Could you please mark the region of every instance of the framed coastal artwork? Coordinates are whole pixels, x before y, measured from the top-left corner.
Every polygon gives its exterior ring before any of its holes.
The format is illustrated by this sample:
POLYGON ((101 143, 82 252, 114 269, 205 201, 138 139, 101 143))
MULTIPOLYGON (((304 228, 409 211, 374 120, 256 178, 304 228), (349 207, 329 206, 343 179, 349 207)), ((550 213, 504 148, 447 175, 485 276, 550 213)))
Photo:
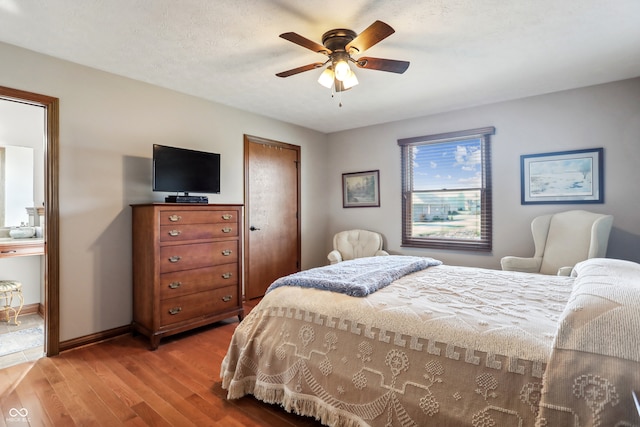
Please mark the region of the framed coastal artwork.
POLYGON ((521 204, 568 204, 591 203, 604 203, 603 148, 577 150, 525 155, 521 155, 521 204))
POLYGON ((368 171, 342 174, 343 208, 362 207, 380 207, 379 184, 379 170, 368 171))

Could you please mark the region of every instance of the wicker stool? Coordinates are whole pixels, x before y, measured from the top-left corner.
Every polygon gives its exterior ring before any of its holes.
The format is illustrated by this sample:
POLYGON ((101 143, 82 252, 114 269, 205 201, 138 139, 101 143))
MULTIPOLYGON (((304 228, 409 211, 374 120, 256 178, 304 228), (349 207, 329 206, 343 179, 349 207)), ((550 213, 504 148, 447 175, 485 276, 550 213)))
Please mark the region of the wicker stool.
POLYGON ((6 317, 5 321, 11 324, 10 320, 12 312, 14 318, 13 325, 19 325, 18 317, 24 303, 24 299, 22 293, 22 283, 14 280, 0 280, 0 299, 4 299, 4 310, 6 317), (14 296, 19 298, 20 303, 17 309, 12 306, 14 296))

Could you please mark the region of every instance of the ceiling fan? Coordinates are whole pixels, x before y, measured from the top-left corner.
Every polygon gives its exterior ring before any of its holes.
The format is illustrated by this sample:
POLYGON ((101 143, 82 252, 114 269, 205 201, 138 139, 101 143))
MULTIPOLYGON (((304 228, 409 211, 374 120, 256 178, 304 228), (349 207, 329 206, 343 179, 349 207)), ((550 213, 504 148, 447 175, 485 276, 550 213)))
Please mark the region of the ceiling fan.
POLYGON ((354 63, 357 67, 362 68, 403 74, 411 64, 407 61, 403 61, 369 57, 360 57, 356 59, 352 57, 362 53, 367 49, 375 45, 395 32, 388 24, 378 20, 359 34, 349 29, 335 29, 325 32, 322 37, 322 45, 308 39, 293 32, 282 33, 280 37, 294 43, 318 53, 328 56, 326 62, 317 62, 275 74, 279 77, 288 77, 303 72, 323 67, 325 64, 330 64, 323 72, 318 80, 319 83, 328 88, 334 87, 336 92, 347 90, 358 84, 356 76, 349 66, 349 62, 354 63))

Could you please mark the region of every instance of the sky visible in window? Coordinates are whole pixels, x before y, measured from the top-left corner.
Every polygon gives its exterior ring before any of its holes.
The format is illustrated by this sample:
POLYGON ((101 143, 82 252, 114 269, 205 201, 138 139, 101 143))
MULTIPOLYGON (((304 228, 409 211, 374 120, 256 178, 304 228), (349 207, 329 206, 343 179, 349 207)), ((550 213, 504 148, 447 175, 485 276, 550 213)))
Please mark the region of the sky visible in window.
POLYGON ((428 144, 413 147, 413 187, 414 191, 471 188, 481 187, 482 181, 481 139, 476 139, 460 141, 428 144))

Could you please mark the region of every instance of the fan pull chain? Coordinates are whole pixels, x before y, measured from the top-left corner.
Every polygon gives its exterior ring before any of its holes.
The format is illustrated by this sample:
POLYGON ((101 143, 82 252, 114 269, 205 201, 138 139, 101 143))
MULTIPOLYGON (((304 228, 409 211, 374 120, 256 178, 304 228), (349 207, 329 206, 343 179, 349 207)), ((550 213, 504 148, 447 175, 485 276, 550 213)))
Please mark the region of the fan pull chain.
MULTIPOLYGON (((342 92, 339 92, 339 96, 338 94, 339 99, 338 100, 340 109, 343 106, 342 101, 342 92)), ((336 93, 335 90, 335 83, 331 88, 331 97, 334 98, 335 98, 336 93)))

